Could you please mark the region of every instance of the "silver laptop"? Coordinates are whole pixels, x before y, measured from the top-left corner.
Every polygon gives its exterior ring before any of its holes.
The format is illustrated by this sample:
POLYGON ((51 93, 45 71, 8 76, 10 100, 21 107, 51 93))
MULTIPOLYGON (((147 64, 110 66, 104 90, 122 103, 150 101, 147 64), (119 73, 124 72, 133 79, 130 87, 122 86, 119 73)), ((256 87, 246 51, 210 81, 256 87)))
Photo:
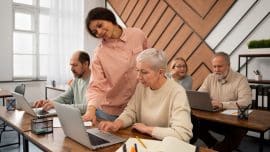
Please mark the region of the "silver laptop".
POLYGON ((50 109, 49 111, 45 111, 41 109, 43 108, 32 108, 32 107, 28 101, 26 100, 24 96, 15 92, 12 92, 13 97, 17 98, 16 99, 16 106, 29 114, 36 117, 41 118, 53 116, 56 116, 56 110, 54 109, 50 109))
POLYGON ((201 92, 188 90, 186 91, 189 102, 191 108, 201 110, 215 112, 220 110, 213 108, 211 101, 212 101, 212 100, 208 92, 201 92))
POLYGON ((126 139, 117 136, 107 132, 103 132, 96 128, 94 128, 86 129, 83 123, 79 109, 73 107, 69 105, 59 104, 61 103, 55 103, 55 108, 60 121, 61 125, 66 136, 87 147, 91 149, 95 149, 104 147, 122 142, 124 142, 126 139))

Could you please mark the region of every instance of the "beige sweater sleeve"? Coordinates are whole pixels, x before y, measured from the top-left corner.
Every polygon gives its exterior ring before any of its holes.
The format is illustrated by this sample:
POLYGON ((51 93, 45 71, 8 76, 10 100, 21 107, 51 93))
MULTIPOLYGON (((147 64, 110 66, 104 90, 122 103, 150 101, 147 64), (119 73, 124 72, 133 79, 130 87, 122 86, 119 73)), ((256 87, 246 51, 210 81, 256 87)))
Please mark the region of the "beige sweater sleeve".
POLYGON ((234 100, 228 101, 224 101, 222 102, 224 110, 225 109, 233 109, 237 108, 236 105, 236 101, 239 105, 246 106, 250 104, 251 104, 252 99, 252 95, 250 87, 246 78, 244 77, 242 77, 238 84, 238 87, 236 88, 237 94, 237 98, 234 100))
POLYGON ((192 126, 190 114, 190 107, 188 103, 187 97, 185 92, 181 92, 181 93, 175 95, 175 97, 172 97, 172 105, 170 111, 170 117, 168 118, 169 124, 169 126, 167 127, 155 127, 152 133, 152 136, 158 139, 162 139, 167 136, 172 136, 184 141, 189 142, 193 134, 192 133, 192 126))

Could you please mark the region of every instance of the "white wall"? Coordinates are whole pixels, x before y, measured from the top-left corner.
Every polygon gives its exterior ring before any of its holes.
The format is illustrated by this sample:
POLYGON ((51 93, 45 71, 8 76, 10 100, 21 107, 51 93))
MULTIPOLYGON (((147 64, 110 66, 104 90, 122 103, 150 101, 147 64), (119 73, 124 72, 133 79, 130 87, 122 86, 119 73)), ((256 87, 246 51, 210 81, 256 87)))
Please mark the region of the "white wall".
MULTIPOLYGON (((231 63, 232 69, 237 70, 238 66, 238 55, 250 51, 247 46, 247 44, 250 40, 259 39, 270 39, 270 18, 269 14, 270 10, 270 0, 259 0, 261 1, 253 0, 238 0, 219 23, 215 28, 209 35, 206 40, 207 44, 216 51, 222 51, 226 52, 231 55, 231 63)), ((253 79, 253 70, 257 69, 261 71, 263 75, 263 79, 270 79, 270 58, 255 58, 249 65, 248 77, 253 79)), ((245 73, 244 68, 240 73, 245 73)), ((269 47, 268 51, 270 55, 270 48, 269 47)), ((244 60, 240 63, 244 64, 244 60)))
POLYGON ((0 3, 0 22, 1 20, 0 27, 0 70, 1 72, 0 77, 0 81, 5 81, 12 80, 13 73, 13 69, 12 64, 13 66, 12 55, 12 30, 13 21, 12 12, 12 1, 10 0, 1 0, 0 3))
MULTIPOLYGON (((93 51, 100 41, 100 40, 93 37, 88 33, 85 26, 83 27, 85 27, 84 38, 84 48, 88 53, 89 51, 91 58, 93 54, 93 51)), ((84 15, 86 19, 87 16, 89 11, 94 8, 97 7, 105 7, 105 0, 85 0, 84 3, 84 15)))

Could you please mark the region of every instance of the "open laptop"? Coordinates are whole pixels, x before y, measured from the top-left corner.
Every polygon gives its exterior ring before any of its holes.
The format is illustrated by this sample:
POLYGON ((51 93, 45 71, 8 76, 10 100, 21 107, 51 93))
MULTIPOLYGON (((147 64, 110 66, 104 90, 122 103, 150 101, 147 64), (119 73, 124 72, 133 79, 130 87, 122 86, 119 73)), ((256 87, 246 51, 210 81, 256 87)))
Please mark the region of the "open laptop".
POLYGON ((196 109, 201 110, 215 112, 220 110, 213 108, 211 101, 212 101, 212 100, 208 92, 201 92, 188 90, 186 91, 190 106, 192 109, 196 109))
POLYGON ((94 128, 86 129, 83 123, 79 109, 73 107, 69 105, 59 104, 61 103, 55 103, 55 108, 60 121, 61 125, 66 136, 87 147, 91 149, 95 149, 104 147, 122 142, 124 142, 126 139, 117 136, 107 132, 103 132, 98 129, 99 128, 94 128))
POLYGON ((56 112, 55 109, 50 109, 49 111, 45 111, 41 109, 43 108, 32 108, 32 107, 28 101, 26 100, 24 96, 15 92, 12 92, 13 97, 17 98, 16 99, 16 104, 17 104, 16 106, 31 115, 36 117, 41 118, 53 116, 56 116, 56 112))

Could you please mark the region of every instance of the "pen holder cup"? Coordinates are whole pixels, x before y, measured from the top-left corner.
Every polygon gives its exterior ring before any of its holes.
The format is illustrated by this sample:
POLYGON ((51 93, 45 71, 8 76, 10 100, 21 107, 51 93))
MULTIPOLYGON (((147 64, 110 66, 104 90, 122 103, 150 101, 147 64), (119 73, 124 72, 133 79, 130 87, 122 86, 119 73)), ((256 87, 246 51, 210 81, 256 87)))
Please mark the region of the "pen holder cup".
POLYGON ((5 101, 5 106, 8 112, 9 111, 14 111, 16 108, 16 98, 14 97, 9 97, 5 98, 5 99, 4 103, 5 101))
POLYGON ((38 134, 43 134, 52 133, 53 131, 53 118, 35 118, 37 119, 32 119, 31 124, 31 129, 33 133, 38 134))
POLYGON ((257 81, 261 81, 262 79, 262 75, 254 75, 254 79, 257 81))
POLYGON ((245 107, 240 107, 238 110, 238 118, 241 119, 248 119, 249 113, 249 107, 247 106, 245 107))

